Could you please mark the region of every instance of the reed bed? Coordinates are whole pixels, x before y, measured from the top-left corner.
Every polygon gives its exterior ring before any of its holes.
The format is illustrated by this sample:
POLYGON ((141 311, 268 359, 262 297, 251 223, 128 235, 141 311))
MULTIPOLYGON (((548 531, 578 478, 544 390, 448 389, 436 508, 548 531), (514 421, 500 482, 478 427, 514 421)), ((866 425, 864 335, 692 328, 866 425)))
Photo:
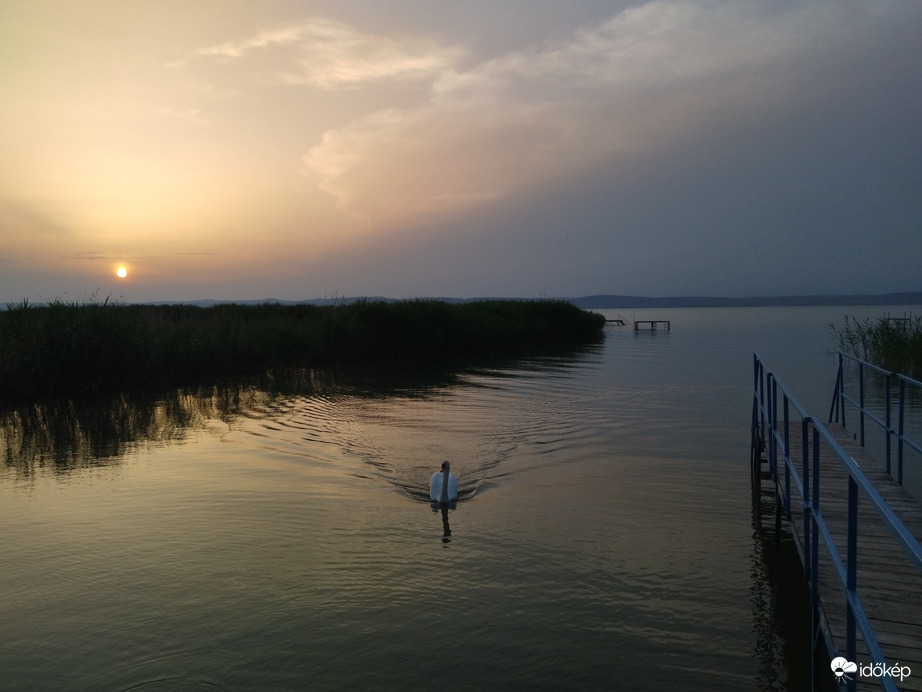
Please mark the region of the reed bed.
POLYGON ((840 328, 833 324, 829 325, 836 337, 838 350, 865 360, 888 370, 908 375, 915 378, 922 376, 922 318, 899 318, 881 317, 875 320, 869 318, 861 321, 854 317, 844 316, 844 325, 840 328))
POLYGON ((600 338, 605 317, 579 309, 566 301, 482 301, 458 304, 421 299, 395 302, 362 300, 330 306, 262 304, 258 305, 223 304, 206 308, 189 305, 128 305, 94 301, 79 303, 56 300, 39 306, 23 301, 0 312, 0 403, 162 387, 188 386, 254 375, 273 368, 302 367, 336 362, 450 356, 508 355, 554 345, 576 344, 600 338))

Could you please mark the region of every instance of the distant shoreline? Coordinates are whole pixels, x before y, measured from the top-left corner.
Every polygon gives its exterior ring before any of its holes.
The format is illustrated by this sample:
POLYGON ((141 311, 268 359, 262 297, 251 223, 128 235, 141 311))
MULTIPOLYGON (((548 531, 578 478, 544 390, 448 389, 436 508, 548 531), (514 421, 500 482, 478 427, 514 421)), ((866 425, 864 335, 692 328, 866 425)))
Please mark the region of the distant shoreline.
POLYGON ((852 306, 915 305, 922 305, 922 292, 906 292, 908 293, 834 295, 769 296, 736 298, 710 297, 672 297, 654 298, 634 296, 601 295, 578 298, 569 300, 579 307, 586 309, 667 308, 690 307, 749 307, 852 306))
MULTIPOLYGON (((775 307, 798 306, 864 306, 887 305, 922 305, 922 291, 881 294, 816 295, 777 296, 758 296, 739 298, 731 298, 712 296, 692 296, 652 297, 606 294, 578 297, 559 297, 554 299, 569 302, 583 309, 675 308, 684 307, 775 307)), ((256 300, 218 300, 210 299, 190 301, 162 301, 154 304, 189 304, 204 307, 225 303, 246 304, 276 303, 286 305, 308 304, 315 305, 329 305, 348 304, 362 300, 388 302, 402 302, 402 299, 394 299, 381 296, 357 297, 322 298, 299 301, 268 298, 256 300)), ((452 303, 464 303, 497 300, 536 300, 536 298, 480 297, 469 298, 436 297, 423 299, 452 303)))

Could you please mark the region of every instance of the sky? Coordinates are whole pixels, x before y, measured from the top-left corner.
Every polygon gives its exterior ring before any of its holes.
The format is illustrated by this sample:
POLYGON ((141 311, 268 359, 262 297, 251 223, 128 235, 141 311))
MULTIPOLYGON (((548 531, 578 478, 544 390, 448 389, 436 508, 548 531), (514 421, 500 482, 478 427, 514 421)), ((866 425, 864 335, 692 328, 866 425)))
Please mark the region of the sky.
POLYGON ((922 290, 922 6, 917 0, 652 0, 470 0, 452 4, 426 0, 3 0, 0 14, 0 302, 105 299, 125 301, 348 297, 574 297, 598 294, 741 297, 763 295, 877 293, 922 290))

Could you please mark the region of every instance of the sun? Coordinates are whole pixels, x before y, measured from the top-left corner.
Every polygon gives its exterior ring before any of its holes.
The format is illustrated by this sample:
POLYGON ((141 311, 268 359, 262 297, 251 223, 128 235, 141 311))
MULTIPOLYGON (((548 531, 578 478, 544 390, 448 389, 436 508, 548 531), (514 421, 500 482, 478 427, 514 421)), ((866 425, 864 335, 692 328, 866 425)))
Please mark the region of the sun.
POLYGON ((124 266, 119 266, 116 270, 116 275, 120 278, 124 278, 127 276, 128 272, 126 267, 124 266))

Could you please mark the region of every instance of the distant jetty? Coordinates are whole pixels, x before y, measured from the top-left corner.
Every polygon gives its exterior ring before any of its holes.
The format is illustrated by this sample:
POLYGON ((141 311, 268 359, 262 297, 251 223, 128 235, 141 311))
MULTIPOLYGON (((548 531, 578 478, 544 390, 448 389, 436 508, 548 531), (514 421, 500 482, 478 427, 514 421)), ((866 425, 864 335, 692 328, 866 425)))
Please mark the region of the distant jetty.
POLYGON ((654 331, 660 330, 671 331, 671 320, 634 320, 634 332, 639 331, 643 329, 654 331))

